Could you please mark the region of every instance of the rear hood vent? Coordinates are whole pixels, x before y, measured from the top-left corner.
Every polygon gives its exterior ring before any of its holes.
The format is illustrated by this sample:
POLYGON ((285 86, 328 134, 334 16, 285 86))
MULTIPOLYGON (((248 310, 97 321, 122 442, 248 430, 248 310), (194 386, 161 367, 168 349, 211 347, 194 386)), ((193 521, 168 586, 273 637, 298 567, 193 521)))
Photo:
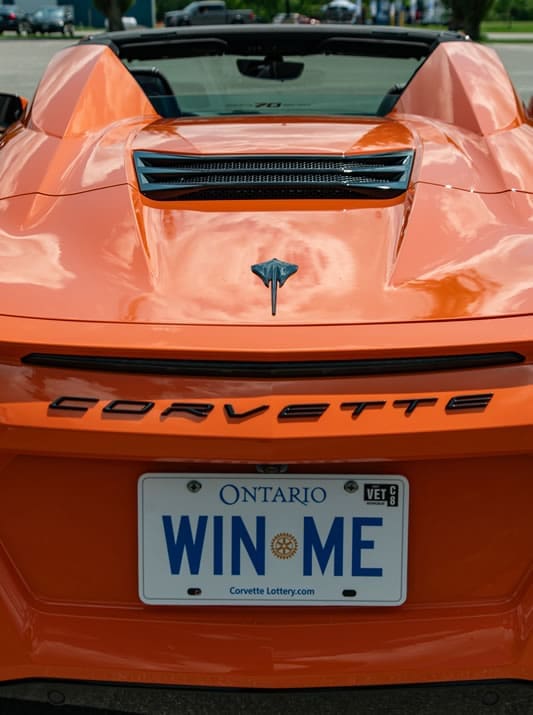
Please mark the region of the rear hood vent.
POLYGON ((262 155, 246 156, 240 155, 196 156, 137 151, 133 153, 140 191, 148 197, 157 200, 204 200, 300 198, 304 199, 369 197, 382 199, 397 196, 408 188, 414 152, 410 151, 355 156, 283 155, 262 155))

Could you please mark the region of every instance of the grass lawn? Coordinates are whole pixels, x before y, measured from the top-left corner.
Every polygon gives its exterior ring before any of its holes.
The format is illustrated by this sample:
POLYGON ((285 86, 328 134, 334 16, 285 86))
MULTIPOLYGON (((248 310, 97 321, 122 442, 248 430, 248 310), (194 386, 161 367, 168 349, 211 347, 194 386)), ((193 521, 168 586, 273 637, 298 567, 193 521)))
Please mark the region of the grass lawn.
POLYGON ((481 26, 482 33, 493 32, 506 32, 529 33, 533 33, 533 20, 525 21, 513 21, 491 20, 489 21, 484 21, 481 26))

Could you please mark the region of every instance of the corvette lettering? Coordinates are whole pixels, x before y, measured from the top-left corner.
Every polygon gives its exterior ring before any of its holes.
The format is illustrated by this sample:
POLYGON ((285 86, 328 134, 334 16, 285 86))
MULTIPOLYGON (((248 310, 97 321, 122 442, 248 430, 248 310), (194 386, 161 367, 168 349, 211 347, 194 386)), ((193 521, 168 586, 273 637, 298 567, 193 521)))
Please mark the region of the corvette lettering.
MULTIPOLYGON (((437 407, 440 401, 438 397, 418 397, 414 396, 402 399, 371 401, 373 400, 348 401, 333 405, 329 403, 293 403, 283 406, 277 413, 276 418, 281 421, 302 420, 318 420, 328 411, 333 409, 345 411, 353 418, 360 417, 366 410, 379 410, 390 407, 407 417, 411 416, 415 411, 437 407)), ((100 408, 102 414, 145 416, 157 407, 156 402, 147 400, 119 400, 106 401, 91 397, 73 396, 60 396, 48 405, 49 410, 68 412, 87 412, 97 407, 99 403, 105 402, 100 408)), ((158 407, 160 416, 166 418, 184 416, 195 417, 201 420, 205 419, 213 413, 222 410, 229 423, 236 423, 255 418, 271 410, 272 405, 262 404, 246 409, 232 403, 226 403, 220 408, 211 403, 181 402, 171 402, 164 405, 162 410, 158 407)), ((478 393, 450 397, 444 404, 444 411, 448 414, 469 410, 480 411, 486 409, 493 397, 493 393, 478 393)))

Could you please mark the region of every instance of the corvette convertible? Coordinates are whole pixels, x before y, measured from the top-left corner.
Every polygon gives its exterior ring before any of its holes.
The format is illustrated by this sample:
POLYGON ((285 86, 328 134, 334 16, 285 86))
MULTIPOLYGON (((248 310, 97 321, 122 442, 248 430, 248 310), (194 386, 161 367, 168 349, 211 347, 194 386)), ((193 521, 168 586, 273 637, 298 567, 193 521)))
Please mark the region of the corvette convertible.
POLYGON ((345 25, 277 26, 252 25, 129 31, 94 35, 58 53, 45 71, 32 100, 4 94, 0 100, 0 593, 0 695, 70 703, 77 693, 110 693, 138 684, 156 686, 165 698, 186 692, 291 696, 337 692, 355 705, 368 686, 441 686, 439 700, 471 688, 467 707, 497 702, 501 690, 521 691, 533 682, 533 339, 533 119, 494 52, 457 33, 345 25))

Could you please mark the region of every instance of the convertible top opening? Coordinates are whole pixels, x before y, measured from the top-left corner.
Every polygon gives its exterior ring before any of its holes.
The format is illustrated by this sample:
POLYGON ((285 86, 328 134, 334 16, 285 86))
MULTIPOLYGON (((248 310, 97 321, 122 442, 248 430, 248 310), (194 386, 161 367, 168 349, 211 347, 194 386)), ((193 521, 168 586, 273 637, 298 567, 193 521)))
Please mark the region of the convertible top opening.
POLYGON ((333 25, 307 28, 239 27, 218 26, 154 31, 132 31, 99 35, 83 40, 81 44, 105 44, 123 61, 145 92, 155 109, 165 118, 249 115, 276 116, 383 116, 390 112, 410 80, 434 49, 444 42, 466 42, 464 36, 456 33, 385 28, 378 30, 366 27, 333 25))

